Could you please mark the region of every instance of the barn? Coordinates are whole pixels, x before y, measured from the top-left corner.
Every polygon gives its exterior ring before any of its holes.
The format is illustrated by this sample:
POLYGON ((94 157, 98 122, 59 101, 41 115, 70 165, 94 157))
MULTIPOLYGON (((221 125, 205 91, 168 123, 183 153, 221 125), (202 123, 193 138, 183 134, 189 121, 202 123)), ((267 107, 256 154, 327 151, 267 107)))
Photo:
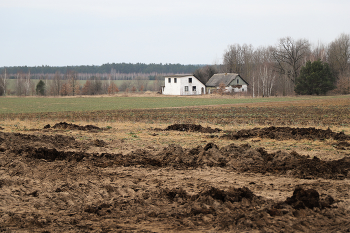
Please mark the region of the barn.
POLYGON ((225 92, 233 93, 236 92, 247 92, 248 85, 249 85, 239 74, 233 73, 218 73, 220 74, 215 74, 210 78, 206 84, 208 94, 213 92, 220 88, 220 84, 225 86, 225 92))

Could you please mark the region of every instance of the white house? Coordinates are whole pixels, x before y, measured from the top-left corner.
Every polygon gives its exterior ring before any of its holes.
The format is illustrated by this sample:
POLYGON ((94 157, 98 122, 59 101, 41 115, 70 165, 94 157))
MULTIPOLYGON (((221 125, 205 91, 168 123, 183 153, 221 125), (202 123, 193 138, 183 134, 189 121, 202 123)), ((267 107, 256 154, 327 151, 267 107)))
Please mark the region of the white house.
POLYGON ((198 95, 205 94, 206 89, 204 84, 195 77, 192 75, 172 75, 170 76, 166 76, 165 79, 165 86, 162 87, 162 94, 167 95, 198 95))
POLYGON ((220 74, 215 74, 210 78, 206 84, 207 90, 208 93, 212 93, 211 92, 220 88, 220 84, 225 86, 225 92, 231 92, 229 93, 238 92, 247 92, 248 86, 249 85, 239 74, 233 73, 218 73, 220 74))

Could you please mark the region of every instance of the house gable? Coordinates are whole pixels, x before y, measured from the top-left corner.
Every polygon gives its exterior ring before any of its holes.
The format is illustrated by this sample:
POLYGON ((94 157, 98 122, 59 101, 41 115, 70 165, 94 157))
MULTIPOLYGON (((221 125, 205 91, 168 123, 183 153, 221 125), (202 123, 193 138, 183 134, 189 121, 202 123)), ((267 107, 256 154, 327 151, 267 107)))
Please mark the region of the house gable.
POLYGON ((248 83, 238 75, 229 83, 229 86, 237 86, 248 85, 248 83))

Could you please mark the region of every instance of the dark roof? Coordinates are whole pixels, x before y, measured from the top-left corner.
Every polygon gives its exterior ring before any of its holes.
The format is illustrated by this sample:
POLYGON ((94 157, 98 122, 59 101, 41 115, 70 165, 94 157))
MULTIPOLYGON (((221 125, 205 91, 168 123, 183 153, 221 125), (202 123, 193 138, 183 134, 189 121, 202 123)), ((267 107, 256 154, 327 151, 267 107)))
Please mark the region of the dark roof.
POLYGON ((211 87, 217 87, 221 84, 219 83, 224 83, 226 87, 227 86, 238 76, 248 85, 249 85, 239 74, 233 73, 218 73, 220 74, 215 74, 210 78, 206 84, 206 86, 211 87))

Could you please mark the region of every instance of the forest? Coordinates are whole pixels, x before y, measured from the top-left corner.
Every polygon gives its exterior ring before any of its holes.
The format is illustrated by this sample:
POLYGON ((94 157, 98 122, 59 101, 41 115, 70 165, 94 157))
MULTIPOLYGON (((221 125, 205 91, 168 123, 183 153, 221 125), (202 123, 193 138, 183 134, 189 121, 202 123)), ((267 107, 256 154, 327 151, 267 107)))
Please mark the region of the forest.
MULTIPOLYGON (((121 73, 125 74, 142 73, 148 74, 155 73, 190 73, 204 65, 194 65, 170 64, 158 64, 150 63, 152 64, 138 63, 134 64, 130 63, 108 63, 100 66, 95 65, 71 66, 65 66, 61 67, 53 66, 49 66, 45 65, 32 67, 22 66, 6 67, 6 70, 9 75, 15 76, 15 74, 20 73, 45 74, 53 74, 57 72, 64 74, 70 71, 73 71, 79 73, 97 73, 101 74, 106 73, 121 73)), ((4 72, 5 67, 0 68, 0 72, 4 72)))
POLYGON ((104 64, 100 66, 73 66, 59 67, 43 66, 29 67, 25 66, 19 67, 0 67, 0 95, 15 95, 19 96, 38 95, 85 95, 112 94, 122 91, 142 92, 147 90, 154 91, 159 90, 165 76, 171 74, 193 74, 204 83, 215 73, 237 73, 249 83, 248 94, 253 97, 284 96, 296 94, 295 89, 301 70, 309 62, 319 61, 330 68, 333 82, 326 94, 350 94, 350 34, 342 34, 328 44, 320 43, 312 44, 308 39, 295 39, 288 37, 278 39, 275 45, 255 47, 247 44, 236 44, 228 45, 222 56, 222 64, 208 65, 156 64, 132 63, 118 63, 104 64), (115 82, 115 80, 125 80, 125 82, 115 82))

